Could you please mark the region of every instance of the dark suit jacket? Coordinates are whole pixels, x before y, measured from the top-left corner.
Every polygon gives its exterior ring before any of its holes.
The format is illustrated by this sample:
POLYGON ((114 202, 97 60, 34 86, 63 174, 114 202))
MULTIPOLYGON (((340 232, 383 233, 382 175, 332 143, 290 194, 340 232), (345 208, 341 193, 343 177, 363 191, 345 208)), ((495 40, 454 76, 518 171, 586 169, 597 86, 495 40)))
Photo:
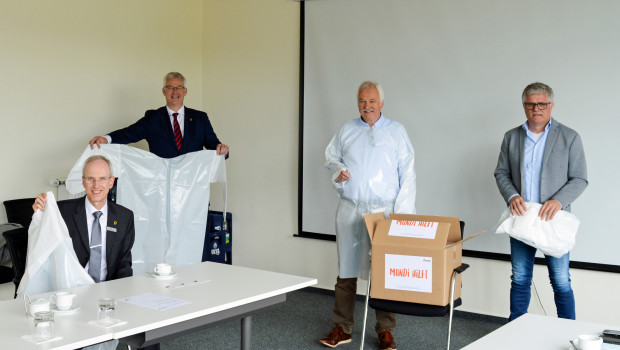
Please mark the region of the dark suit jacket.
MULTIPOLYGON (((585 155, 581 139, 578 133, 553 119, 552 120, 543 154, 540 187, 541 204, 550 199, 556 199, 563 205, 562 209, 570 212, 572 202, 583 192, 588 184, 585 155)), ((518 126, 505 134, 494 175, 500 192, 507 203, 513 194, 523 195, 522 191, 525 187, 524 172, 524 152, 526 133, 522 126, 518 126)))
POLYGON ((131 143, 146 139, 149 145, 149 151, 162 158, 173 158, 183 154, 202 150, 204 148, 211 150, 215 150, 217 145, 221 143, 214 132, 212 126, 206 113, 200 111, 185 107, 183 144, 181 150, 177 150, 172 127, 166 107, 165 106, 155 110, 150 110, 146 111, 145 116, 133 124, 125 128, 111 132, 109 135, 112 139, 112 143, 123 144, 131 143))
MULTIPOLYGON (((106 227, 116 228, 116 233, 108 229, 106 235, 106 252, 107 274, 106 280, 112 280, 120 278, 133 276, 131 250, 135 240, 134 217, 132 211, 115 203, 108 201, 108 219, 106 227)), ((85 267, 90 257, 90 248, 86 216, 85 201, 85 196, 81 198, 59 201, 58 206, 62 216, 68 228, 69 234, 72 240, 74 250, 81 265, 85 267)))

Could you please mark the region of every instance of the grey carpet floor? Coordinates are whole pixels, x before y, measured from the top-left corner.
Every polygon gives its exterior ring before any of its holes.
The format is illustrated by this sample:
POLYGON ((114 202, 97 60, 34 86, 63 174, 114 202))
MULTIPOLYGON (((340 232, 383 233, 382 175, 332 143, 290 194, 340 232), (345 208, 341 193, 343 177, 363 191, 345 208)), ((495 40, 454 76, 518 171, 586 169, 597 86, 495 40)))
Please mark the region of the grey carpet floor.
MULTIPOLYGON (((332 327, 333 292, 319 290, 314 288, 309 288, 287 294, 286 302, 254 315, 252 319, 252 349, 260 350, 283 349, 289 350, 298 349, 311 349, 324 350, 328 348, 321 345, 318 340, 326 335, 332 327)), ((445 349, 445 344, 449 317, 432 318, 397 315, 397 327, 395 333, 395 339, 399 349, 421 349, 426 350, 445 349)), ((175 338, 161 343, 161 350, 223 350, 240 348, 240 320, 232 320, 175 338)), ((451 349, 459 349, 465 346, 505 324, 507 319, 485 316, 456 311, 453 323, 451 349)), ((359 297, 356 305, 355 316, 356 323, 353 332, 352 343, 339 346, 338 349, 360 349, 364 305, 363 298, 359 297)), ((366 332, 365 349, 378 349, 377 335, 374 331, 375 317, 373 309, 369 309, 368 323, 366 332)))

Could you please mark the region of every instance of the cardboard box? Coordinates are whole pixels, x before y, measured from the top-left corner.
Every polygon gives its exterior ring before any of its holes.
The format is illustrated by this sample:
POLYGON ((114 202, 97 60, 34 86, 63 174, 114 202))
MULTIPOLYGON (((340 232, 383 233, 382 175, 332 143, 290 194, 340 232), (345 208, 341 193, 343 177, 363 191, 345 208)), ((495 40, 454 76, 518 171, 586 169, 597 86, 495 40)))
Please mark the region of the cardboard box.
MULTIPOLYGON (((365 219, 372 244, 371 282, 371 296, 375 298, 444 306, 449 304, 450 286, 453 270, 462 264, 462 243, 459 219, 455 217, 397 214, 391 214, 387 221, 383 213, 365 215, 365 219)), ((461 297, 461 276, 458 275, 455 287, 455 300, 461 297)), ((477 234, 466 239, 474 238, 477 234)))

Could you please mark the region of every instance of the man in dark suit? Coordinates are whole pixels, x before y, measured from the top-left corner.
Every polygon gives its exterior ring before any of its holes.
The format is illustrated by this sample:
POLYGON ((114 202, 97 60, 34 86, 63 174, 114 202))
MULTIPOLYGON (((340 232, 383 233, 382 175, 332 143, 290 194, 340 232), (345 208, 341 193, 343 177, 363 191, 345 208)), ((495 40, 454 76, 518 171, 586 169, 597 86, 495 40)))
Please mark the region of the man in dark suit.
MULTIPOLYGON (((542 220, 552 220, 557 212, 563 209, 570 212, 572 203, 582 194, 588 184, 585 155, 581 139, 578 133, 551 117, 554 94, 552 88, 542 83, 532 83, 525 88, 522 94, 522 102, 527 121, 523 124, 506 132, 502 143, 497 165, 494 173, 499 191, 511 210, 512 215, 525 215, 527 201, 542 204, 537 216, 542 220)), ((510 321, 514 320, 527 312, 531 296, 531 286, 536 248, 510 237, 512 269, 510 299, 510 321)), ((575 319, 575 301, 569 273, 569 252, 559 258, 545 255, 557 310, 558 318, 575 319)))
MULTIPOLYGON (((74 250, 80 263, 86 270, 95 282, 117 279, 133 275, 131 250, 135 239, 134 217, 132 211, 116 203, 107 201, 108 192, 112 188, 115 179, 112 175, 110 160, 102 156, 96 155, 88 158, 84 163, 82 180, 86 193, 86 197, 61 201, 57 203, 62 216, 67 226, 73 245, 74 250)), ((46 195, 42 192, 36 199, 32 210, 44 210, 45 206, 46 195)), ((159 344, 153 344, 140 350, 159 350, 159 344)))
MULTIPOLYGON (((67 226, 73 245, 74 250, 80 263, 96 282, 133 276, 131 250, 135 240, 134 217, 132 211, 118 204, 107 201, 107 196, 114 183, 109 160, 102 156, 91 156, 85 161, 82 180, 86 193, 86 197, 61 201, 57 203, 62 216, 67 226), (98 261, 93 260, 94 256, 99 257, 98 261)), ((37 197, 33 206, 33 210, 44 210, 45 206, 46 195, 42 193, 37 197)))
POLYGON ((149 145, 149 151, 163 158, 171 158, 191 152, 199 151, 203 149, 216 150, 218 155, 228 155, 229 147, 219 141, 205 112, 200 111, 185 107, 183 103, 187 91, 185 77, 179 72, 170 72, 164 78, 164 85, 162 92, 166 99, 166 106, 155 110, 148 110, 143 118, 128 127, 114 131, 104 136, 96 136, 89 141, 91 150, 95 144, 99 147, 103 144, 111 143, 124 144, 132 143, 145 139, 149 145))

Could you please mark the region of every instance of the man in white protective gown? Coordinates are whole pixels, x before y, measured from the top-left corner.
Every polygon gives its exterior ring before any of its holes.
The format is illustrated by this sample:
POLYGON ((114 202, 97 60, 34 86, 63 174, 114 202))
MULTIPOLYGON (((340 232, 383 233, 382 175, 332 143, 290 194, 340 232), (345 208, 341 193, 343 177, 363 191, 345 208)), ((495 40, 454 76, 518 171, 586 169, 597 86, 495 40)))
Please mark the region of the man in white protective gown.
MULTIPOLYGON (((384 104, 384 93, 378 82, 365 81, 358 88, 358 105, 360 117, 345 123, 333 138, 326 149, 326 166, 333 174, 331 181, 341 200, 336 215, 336 232, 339 266, 339 274, 335 288, 335 303, 333 311, 334 327, 326 338, 319 340, 324 346, 332 347, 351 342, 351 338, 358 277, 367 278, 370 265, 370 240, 362 215, 379 212, 415 214, 415 199, 416 189, 414 163, 414 150, 404 127, 399 123, 384 117, 381 112, 384 104)), ((396 319, 393 313, 376 310, 376 328, 381 349, 397 349, 392 333, 396 325, 396 319)))

